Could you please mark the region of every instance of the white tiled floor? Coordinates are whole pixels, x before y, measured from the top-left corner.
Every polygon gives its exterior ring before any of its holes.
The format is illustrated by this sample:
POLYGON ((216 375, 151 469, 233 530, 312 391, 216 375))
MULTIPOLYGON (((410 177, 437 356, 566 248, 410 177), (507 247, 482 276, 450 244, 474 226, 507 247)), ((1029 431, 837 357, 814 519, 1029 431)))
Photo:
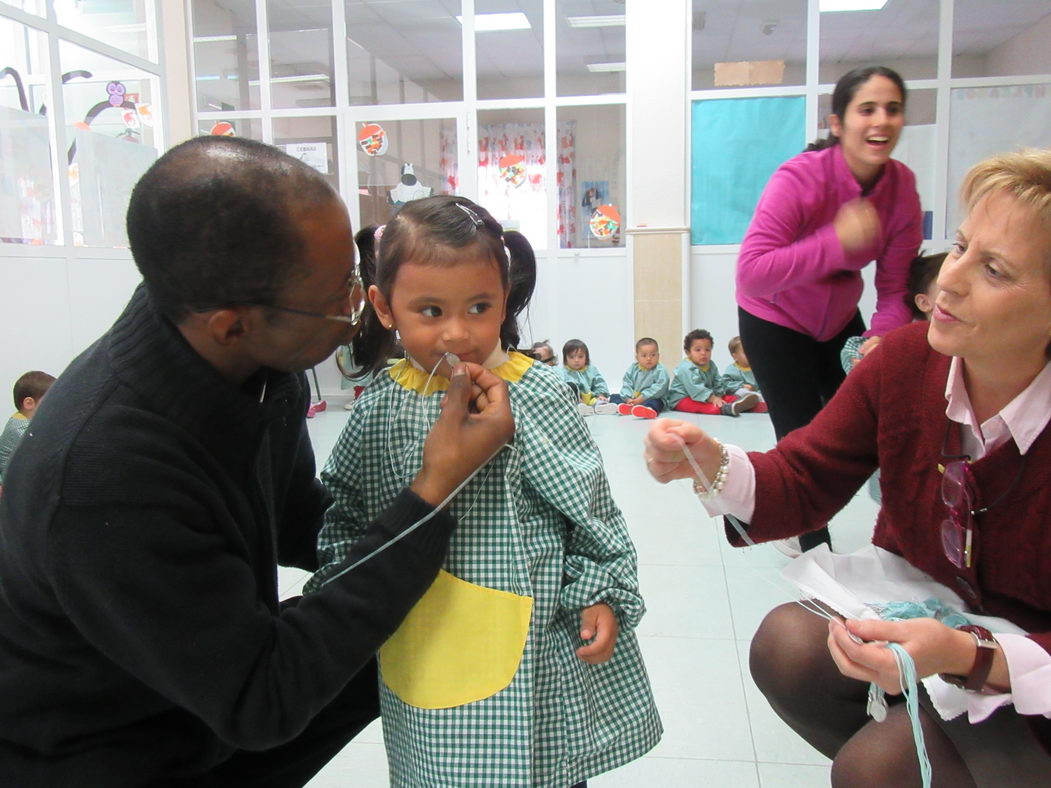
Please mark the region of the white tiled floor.
MULTIPOLYGON (((603 454, 614 497, 623 510, 639 554, 641 587, 649 609, 638 631, 665 730, 663 740, 649 755, 627 766, 588 781, 595 788, 628 788, 642 785, 753 788, 804 788, 828 785, 830 762, 798 738, 771 710, 748 675, 748 644, 763 615, 773 606, 791 598, 777 572, 788 561, 770 545, 736 550, 725 543, 719 521, 709 520, 685 481, 662 487, 647 475, 641 456, 642 439, 650 424, 630 417, 596 416, 586 419, 603 454)), ((350 785, 377 788, 388 786, 379 722, 369 727, 310 783, 310 788, 342 788, 350 785)), ((736 418, 675 414, 694 421, 726 442, 761 451, 775 444, 768 416, 751 414, 736 418)), ((877 508, 863 489, 831 525, 836 551, 852 551, 869 541, 877 508)), ((330 403, 330 409, 308 422, 320 466, 327 457, 345 421, 346 412, 330 403)), ((305 577, 301 572, 281 570, 282 594, 296 594, 305 577)))

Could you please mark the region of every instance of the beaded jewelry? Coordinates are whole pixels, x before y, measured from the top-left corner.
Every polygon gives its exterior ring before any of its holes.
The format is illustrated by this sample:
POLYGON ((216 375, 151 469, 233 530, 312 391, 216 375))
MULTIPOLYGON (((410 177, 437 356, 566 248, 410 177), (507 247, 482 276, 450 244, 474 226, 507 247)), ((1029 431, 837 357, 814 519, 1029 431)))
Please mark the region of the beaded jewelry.
POLYGON ((699 478, 693 480, 693 488, 698 497, 702 499, 709 499, 718 495, 724 487, 730 458, 729 453, 725 445, 717 438, 712 438, 718 446, 720 451, 720 463, 717 471, 709 487, 705 488, 699 478))

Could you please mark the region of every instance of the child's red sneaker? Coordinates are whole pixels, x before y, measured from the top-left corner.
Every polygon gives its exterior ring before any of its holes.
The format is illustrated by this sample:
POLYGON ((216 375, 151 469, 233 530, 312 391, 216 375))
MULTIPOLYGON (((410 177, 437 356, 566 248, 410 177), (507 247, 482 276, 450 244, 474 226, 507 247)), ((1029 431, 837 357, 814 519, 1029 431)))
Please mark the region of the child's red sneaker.
POLYGON ((634 406, 627 403, 620 403, 619 406, 619 415, 632 415, 632 410, 634 406))
POLYGON ((654 419, 658 416, 657 411, 652 408, 642 405, 636 405, 631 410, 631 414, 636 417, 646 419, 654 419))

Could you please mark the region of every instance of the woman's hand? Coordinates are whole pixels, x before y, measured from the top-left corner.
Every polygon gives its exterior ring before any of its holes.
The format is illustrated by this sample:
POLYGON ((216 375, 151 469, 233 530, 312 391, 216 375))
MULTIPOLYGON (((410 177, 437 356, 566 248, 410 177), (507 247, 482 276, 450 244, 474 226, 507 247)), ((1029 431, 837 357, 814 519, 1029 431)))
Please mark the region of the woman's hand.
POLYGON ((874 350, 878 344, 882 341, 882 337, 878 336, 872 336, 867 339, 859 346, 858 351, 861 357, 864 357, 874 350))
POLYGON ((576 654, 583 661, 589 664, 598 664, 608 661, 612 656, 619 630, 617 619, 612 609, 604 602, 584 608, 581 612, 581 623, 580 636, 582 640, 591 642, 577 649, 576 654))
POLYGON ((696 474, 686 458, 680 439, 686 444, 686 448, 693 456, 709 480, 713 479, 718 470, 721 459, 721 450, 717 442, 696 426, 686 422, 668 419, 660 419, 655 421, 644 441, 644 456, 650 474, 662 484, 677 479, 696 479, 696 474))
POLYGON ((893 652, 884 645, 888 642, 896 642, 903 646, 915 662, 917 679, 937 673, 967 675, 974 661, 976 645, 971 635, 951 628, 931 618, 919 618, 904 621, 850 620, 843 622, 836 620, 830 621, 828 643, 829 650, 840 671, 846 676, 867 682, 874 682, 889 694, 900 694, 901 686, 899 673, 893 652), (850 637, 851 633, 865 642, 857 643, 850 637))
POLYGON ((422 468, 410 488, 431 506, 437 506, 474 471, 488 460, 513 437, 514 427, 506 384, 491 372, 476 364, 458 364, 453 372, 449 388, 442 402, 442 411, 424 444, 422 468))
POLYGON ((877 212, 870 202, 864 199, 854 199, 841 206, 834 220, 834 226, 836 234, 844 251, 849 253, 869 247, 878 238, 881 226, 877 212))

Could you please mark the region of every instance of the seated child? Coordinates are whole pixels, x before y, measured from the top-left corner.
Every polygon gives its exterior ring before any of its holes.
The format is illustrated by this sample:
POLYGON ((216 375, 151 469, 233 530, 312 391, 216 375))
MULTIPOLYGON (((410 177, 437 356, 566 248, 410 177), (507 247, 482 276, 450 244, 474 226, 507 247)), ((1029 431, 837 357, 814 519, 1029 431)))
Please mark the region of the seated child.
MULTIPOLYGON (((914 321, 929 320, 937 293, 937 277, 947 252, 930 255, 919 255, 911 261, 907 282, 907 290, 903 298, 912 315, 914 321)), ((849 373, 879 342, 881 338, 877 336, 871 337, 857 336, 847 339, 841 352, 841 362, 845 372, 849 373)))
POLYGON ((436 580, 402 622, 386 621, 378 610, 375 624, 395 632, 379 651, 379 695, 391 785, 403 788, 489 786, 571 786, 641 756, 658 742, 662 731, 634 630, 645 608, 638 586, 636 554, 623 517, 612 497, 597 448, 569 398, 557 371, 513 350, 519 341, 518 316, 532 298, 536 261, 528 241, 519 232, 505 231, 487 211, 463 197, 436 196, 408 202, 388 223, 378 244, 374 227, 357 233, 362 273, 371 306, 353 343, 354 360, 376 375, 353 409, 321 477, 334 498, 318 538, 318 571, 306 584, 303 604, 311 604, 311 592, 346 571, 370 571, 368 562, 353 570, 347 558, 373 518, 391 504, 421 468, 424 442, 439 413, 453 363, 479 363, 507 383, 515 435, 446 505, 458 522, 436 580), (397 329, 406 358, 387 368, 397 329))
POLYGON ((756 392, 749 392, 739 398, 729 392, 733 390, 720 374, 716 365, 711 359, 713 340, 710 333, 703 329, 695 329, 684 337, 684 349, 688 356, 677 366, 669 389, 668 406, 680 411, 713 415, 739 416, 741 412, 751 410, 760 402, 756 392))
POLYGON ((55 380, 53 376, 40 371, 31 371, 20 376, 14 385, 13 394, 16 411, 8 421, 0 437, 0 485, 2 485, 4 474, 13 452, 22 439, 29 426, 29 422, 45 394, 55 380))
POLYGON ((522 351, 526 355, 548 366, 557 366, 558 359, 547 339, 542 341, 534 342, 530 348, 522 351))
POLYGON ((602 414, 614 414, 619 412, 618 406, 609 403, 609 389, 601 373, 591 364, 589 351, 583 340, 571 339, 563 345, 563 366, 559 369, 562 377, 578 395, 580 402, 578 409, 583 414, 597 413, 602 414))
POLYGON ((623 415, 633 415, 640 418, 654 419, 665 407, 663 399, 667 394, 669 386, 669 376, 663 365, 659 364, 659 349, 656 341, 648 336, 638 340, 635 347, 636 362, 630 366, 624 375, 621 393, 610 396, 610 402, 619 405, 619 412, 623 415))
POLYGON ((755 392, 760 399, 752 411, 756 413, 763 413, 767 412, 766 404, 759 390, 755 375, 751 368, 740 337, 736 336, 729 341, 728 346, 733 362, 727 369, 723 376, 733 394, 739 398, 750 392, 755 392))

